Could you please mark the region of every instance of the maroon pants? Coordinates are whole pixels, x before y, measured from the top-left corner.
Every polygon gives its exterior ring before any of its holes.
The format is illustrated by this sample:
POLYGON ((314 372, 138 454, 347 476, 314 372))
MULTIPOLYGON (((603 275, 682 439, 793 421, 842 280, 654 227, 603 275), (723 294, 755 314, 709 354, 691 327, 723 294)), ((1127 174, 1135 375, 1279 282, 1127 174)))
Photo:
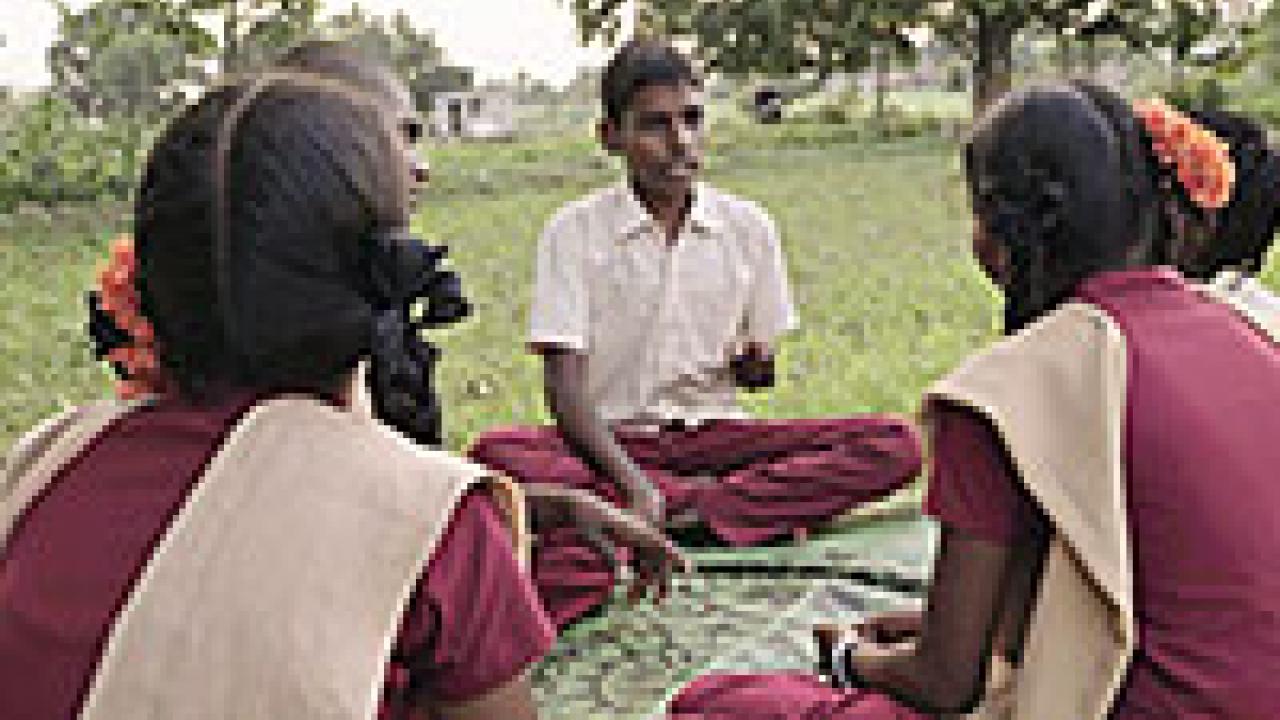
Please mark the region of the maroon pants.
MULTIPOLYGON (((651 431, 623 428, 615 434, 625 450, 663 492, 668 516, 691 510, 724 542, 737 546, 763 542, 829 520, 854 507, 887 496, 909 482, 921 469, 919 440, 909 423, 882 415, 855 418, 775 421, 723 420, 694 429, 651 431), (718 477, 714 483, 689 482, 690 477, 718 477)), ((479 437, 471 448, 470 457, 523 483, 549 483, 587 489, 616 504, 622 500, 615 485, 594 473, 568 448, 555 427, 518 427, 494 430, 479 437)), ((553 620, 561 627, 608 599, 615 580, 606 559, 570 527, 541 531, 533 562, 533 580, 553 620)))
POLYGON ((885 696, 861 689, 837 690, 816 675, 794 672, 771 674, 740 674, 726 673, 705 675, 694 680, 673 697, 667 709, 667 720, 924 720, 925 716, 908 709, 885 696))

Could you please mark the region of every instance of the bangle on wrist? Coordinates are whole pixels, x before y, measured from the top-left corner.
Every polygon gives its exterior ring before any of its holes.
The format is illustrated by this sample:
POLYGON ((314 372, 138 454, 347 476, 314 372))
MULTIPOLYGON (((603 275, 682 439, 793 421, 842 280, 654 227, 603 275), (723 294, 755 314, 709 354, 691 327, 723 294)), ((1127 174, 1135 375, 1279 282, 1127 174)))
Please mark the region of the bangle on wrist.
POLYGON ((862 687, 864 684, 854 668, 853 657, 859 645, 859 638, 855 632, 845 632, 833 646, 831 662, 833 685, 839 689, 852 689, 862 687))

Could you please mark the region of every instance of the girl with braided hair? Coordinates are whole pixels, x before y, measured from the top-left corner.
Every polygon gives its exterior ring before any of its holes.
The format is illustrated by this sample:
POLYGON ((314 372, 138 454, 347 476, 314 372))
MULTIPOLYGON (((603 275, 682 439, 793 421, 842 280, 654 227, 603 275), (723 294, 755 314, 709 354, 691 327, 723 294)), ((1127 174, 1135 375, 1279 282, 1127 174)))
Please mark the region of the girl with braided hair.
MULTIPOLYGON (((0 672, 0 716, 8 720, 166 718, 523 718, 537 716, 524 670, 549 648, 555 634, 522 567, 526 547, 523 492, 496 474, 438 450, 441 415, 431 381, 436 352, 422 332, 463 319, 468 309, 456 276, 442 264, 444 252, 407 234, 411 174, 403 136, 385 102, 321 75, 275 73, 214 89, 175 120, 154 147, 137 195, 134 243, 118 243, 91 303, 93 336, 119 373, 127 402, 101 402, 72 410, 37 427, 9 455, 0 489, 0 666, 22 672, 0 672), (368 364, 372 414, 351 408, 361 364, 368 364)), ((581 514, 587 506, 543 497, 533 511, 581 514)))
POLYGON ((1063 83, 1029 87, 1006 96, 978 124, 964 155, 976 220, 975 255, 1005 296, 1007 337, 972 357, 927 392, 923 405, 933 449, 927 510, 941 523, 941 541, 925 610, 871 618, 857 628, 818 627, 820 675, 714 675, 696 681, 673 700, 670 716, 866 720, 960 714, 1016 720, 1083 720, 1210 717, 1242 720, 1277 716, 1280 698, 1272 670, 1280 661, 1280 544, 1274 520, 1280 489, 1274 481, 1280 429, 1280 350, 1234 309, 1207 296, 1165 263, 1172 229, 1159 167, 1168 159, 1206 163, 1173 171, 1200 207, 1218 210, 1229 195, 1231 176, 1221 144, 1177 115, 1161 118, 1180 129, 1170 133, 1114 94, 1092 86, 1063 83))
MULTIPOLYGON (((1280 331, 1280 301, 1256 277, 1263 267, 1280 219, 1280 157, 1271 145, 1262 126, 1245 116, 1221 110, 1194 110, 1187 113, 1185 120, 1215 135, 1228 153, 1234 181, 1223 201, 1207 209, 1193 199, 1178 172, 1177 163, 1150 162, 1163 203, 1167 243, 1161 262, 1177 267, 1187 278, 1203 284, 1206 293, 1235 307, 1255 325, 1274 338, 1280 331)), ((1074 86, 1094 98, 1110 116, 1127 111, 1128 103, 1105 89, 1085 81, 1076 81, 1074 86)), ((1159 102, 1147 101, 1144 105, 1157 108, 1154 115, 1148 112, 1142 129, 1148 142, 1152 141, 1148 126, 1161 130, 1160 116, 1173 113, 1172 109, 1159 110, 1159 102)))

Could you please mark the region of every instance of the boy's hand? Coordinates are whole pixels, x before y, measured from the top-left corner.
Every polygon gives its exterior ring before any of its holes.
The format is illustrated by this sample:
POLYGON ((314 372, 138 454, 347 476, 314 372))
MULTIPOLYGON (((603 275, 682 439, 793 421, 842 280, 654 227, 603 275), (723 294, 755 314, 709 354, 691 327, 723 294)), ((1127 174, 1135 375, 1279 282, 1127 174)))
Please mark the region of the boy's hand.
POLYGON ((655 527, 661 527, 664 519, 665 508, 663 496, 655 484, 641 473, 637 471, 623 481, 623 489, 632 512, 655 527))
POLYGON ((776 382, 774 357, 766 347, 758 343, 748 343, 742 352, 731 358, 730 363, 736 386, 748 390, 758 390, 773 387, 776 382))

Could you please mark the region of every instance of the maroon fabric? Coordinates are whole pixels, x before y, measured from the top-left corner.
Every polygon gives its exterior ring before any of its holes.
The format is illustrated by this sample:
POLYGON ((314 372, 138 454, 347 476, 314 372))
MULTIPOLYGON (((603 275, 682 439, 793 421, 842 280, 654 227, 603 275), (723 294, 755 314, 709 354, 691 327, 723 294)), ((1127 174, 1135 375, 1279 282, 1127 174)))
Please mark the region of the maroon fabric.
MULTIPOLYGON (((1102 274, 1081 287, 1079 297, 1106 310, 1120 326, 1129 343, 1129 391, 1125 450, 1139 626, 1139 651, 1114 717, 1118 720, 1142 718, 1272 718, 1280 714, 1280 688, 1273 679, 1280 662, 1280 534, 1276 529, 1275 508, 1280 506, 1280 486, 1275 483, 1280 431, 1280 352, 1229 309, 1207 301, 1169 270, 1102 274)), ((952 437, 937 433, 938 446, 962 447, 932 480, 928 507, 941 521, 991 539, 1016 541, 1037 530, 1039 516, 1020 487, 994 430, 983 418, 955 409, 943 416, 952 437)))
MULTIPOLYGON (((242 395, 202 407, 170 400, 128 415, 97 438, 80 456, 64 468, 49 490, 22 515, 0 560, 0 668, 23 668, 22 672, 0 672, 0 716, 6 720, 45 720, 76 716, 114 617, 153 549, 232 425, 253 402, 253 397, 242 395)), ((407 695, 411 691, 446 700, 466 699, 499 685, 549 648, 554 633, 539 607, 531 584, 515 564, 509 538, 484 494, 472 494, 462 502, 430 563, 404 622, 389 671, 383 718, 409 717, 407 695)))
POLYGON ((969 408, 944 403, 934 411, 930 484, 925 502, 924 512, 954 529, 984 540, 1009 546, 1025 543, 1045 532, 1047 525, 1045 518, 1022 484, 1012 481, 1017 475, 1005 446, 992 426, 969 408))
POLYGON ((860 690, 835 690, 814 675, 803 673, 778 673, 774 674, 730 674, 705 676, 691 683, 668 705, 668 717, 674 720, 925 720, 926 716, 916 713, 881 695, 860 690))
POLYGON ((1280 349, 1227 307, 1207 300, 1170 271, 1113 273, 1095 278, 1079 290, 1080 297, 1105 309, 1121 327, 1129 343, 1130 385, 1125 443, 1140 649, 1116 718, 1274 718, 1280 715, 1280 579, 1280 482, 1280 349))
MULTIPOLYGON (((917 476, 921 463, 918 439, 909 424, 886 416, 857 418, 778 421, 720 421, 694 429, 655 432, 623 428, 616 433, 621 445, 662 491, 670 516, 692 509, 719 538, 735 546, 762 542, 829 520, 862 503, 885 497, 917 476), (691 484, 690 476, 718 478, 711 484, 691 484)), ((594 473, 567 447, 556 428, 505 428, 481 435, 470 451, 472 458, 523 482, 548 483, 587 489, 616 504, 621 499, 614 485, 594 473)), ((533 565, 534 582, 552 619, 561 627, 608 599, 614 582, 607 562, 572 529, 558 528, 540 534, 533 565)))
MULTIPOLYGON (((1280 494, 1276 471, 1280 462, 1280 350, 1226 307, 1207 301, 1171 271, 1147 270, 1102 274, 1081 286, 1079 297, 1106 310, 1122 328, 1129 345, 1129 388, 1125 448, 1139 635, 1138 652, 1112 720, 1164 720, 1172 718, 1272 719, 1280 716, 1280 586, 1280 525, 1275 520, 1280 494)), ((1018 542, 1043 529, 1044 518, 1021 488, 1004 447, 989 422, 970 411, 946 407, 932 438, 935 453, 927 509, 943 523, 995 542, 1018 542)), ((737 676, 710 675, 684 689, 670 707, 675 717, 813 720, 820 718, 893 719, 904 710, 873 694, 849 700, 810 677, 781 675, 737 676)))

